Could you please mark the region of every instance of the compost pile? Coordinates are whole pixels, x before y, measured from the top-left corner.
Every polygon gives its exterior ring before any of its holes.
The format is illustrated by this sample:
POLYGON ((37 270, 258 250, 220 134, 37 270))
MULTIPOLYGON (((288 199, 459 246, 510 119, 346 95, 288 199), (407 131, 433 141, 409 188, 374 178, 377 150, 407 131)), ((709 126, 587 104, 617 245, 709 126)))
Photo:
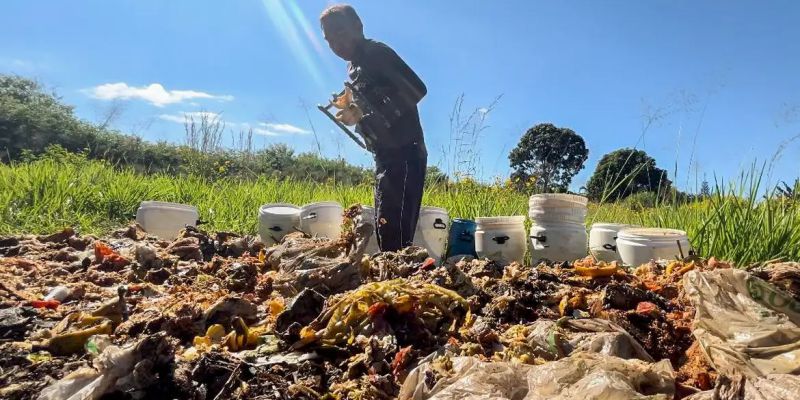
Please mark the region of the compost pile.
MULTIPOLYGON (((71 229, 49 235, 0 238, 0 398, 81 399, 113 398, 260 399, 305 398, 310 399, 475 398, 543 399, 548 398, 746 398, 778 388, 791 399, 800 385, 794 376, 800 369, 795 353, 800 332, 793 324, 800 293, 800 265, 788 263, 764 265, 753 270, 746 287, 753 299, 770 299, 787 314, 760 312, 758 318, 773 318, 774 326, 760 330, 758 347, 768 354, 749 353, 737 364, 727 358, 743 347, 725 352, 725 336, 698 316, 727 318, 706 302, 704 287, 721 291, 709 280, 745 272, 718 261, 694 259, 644 265, 632 270, 588 259, 567 263, 545 263, 531 268, 515 264, 503 266, 490 261, 455 257, 437 266, 422 248, 409 248, 396 253, 363 254, 373 226, 361 220, 359 206, 346 210, 342 236, 333 241, 291 234, 269 249, 252 237, 187 228, 173 241, 157 240, 133 225, 103 238, 79 235, 71 229), (767 343, 769 335, 779 336, 788 343, 767 343), (61 301, 46 296, 56 288, 61 291, 61 301), (779 367, 768 363, 782 357, 779 367)), ((748 329, 743 317, 731 323, 740 331, 748 329)), ((742 298, 731 296, 730 307, 742 298)))

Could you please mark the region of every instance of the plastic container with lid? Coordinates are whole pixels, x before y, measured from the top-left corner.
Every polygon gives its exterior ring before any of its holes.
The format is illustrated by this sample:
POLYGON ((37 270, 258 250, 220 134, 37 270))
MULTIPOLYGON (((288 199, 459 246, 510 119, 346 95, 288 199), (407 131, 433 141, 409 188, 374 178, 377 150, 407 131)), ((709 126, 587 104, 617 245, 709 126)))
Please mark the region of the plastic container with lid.
POLYGON ((629 228, 618 231, 617 250, 624 264, 635 267, 647 263, 651 260, 667 259, 666 260, 676 259, 682 256, 688 256, 692 250, 686 232, 681 230, 658 228, 629 228))
POLYGON ((142 201, 136 213, 136 221, 145 231, 162 239, 172 239, 176 237, 181 230, 188 226, 196 226, 199 221, 199 213, 196 207, 184 204, 154 201, 142 201))
POLYGON ((343 207, 337 202, 328 201, 326 202, 321 202, 304 205, 301 209, 300 214, 300 226, 302 231, 314 237, 322 237, 332 239, 336 239, 340 236, 343 212, 343 207))
POLYGON ((502 217, 482 217, 476 219, 475 244, 475 249, 478 256, 482 258, 486 258, 500 263, 523 262, 527 245, 527 241, 524 224, 525 220, 525 216, 504 216, 502 217))
POLYGON ((622 261, 617 250, 617 246, 616 242, 619 230, 636 227, 634 225, 611 223, 594 223, 591 228, 589 235, 589 251, 598 260, 607 262, 618 261, 622 261))
POLYGON ((262 242, 270 246, 279 243, 286 234, 298 230, 300 225, 300 211, 299 207, 289 204, 283 203, 276 203, 274 204, 267 204, 260 207, 259 212, 259 232, 262 242))
POLYGON ((413 241, 414 246, 424 247, 427 251, 430 257, 439 262, 444 255, 449 226, 450 222, 448 213, 445 209, 436 207, 425 206, 420 209, 418 220, 413 241))
POLYGON ((540 194, 532 195, 529 200, 529 216, 532 220, 540 222, 547 222, 545 221, 584 223, 588 210, 588 199, 578 195, 555 193, 540 194))
POLYGON ((448 239, 448 248, 447 255, 448 257, 459 256, 470 256, 477 257, 475 246, 475 240, 476 222, 471 220, 461 219, 454 219, 451 223, 450 231, 448 239))
POLYGON ((530 229, 531 251, 531 260, 535 263, 543 259, 554 261, 572 261, 586 257, 587 253, 587 235, 585 227, 582 223, 575 223, 568 218, 560 221, 534 221, 530 229))

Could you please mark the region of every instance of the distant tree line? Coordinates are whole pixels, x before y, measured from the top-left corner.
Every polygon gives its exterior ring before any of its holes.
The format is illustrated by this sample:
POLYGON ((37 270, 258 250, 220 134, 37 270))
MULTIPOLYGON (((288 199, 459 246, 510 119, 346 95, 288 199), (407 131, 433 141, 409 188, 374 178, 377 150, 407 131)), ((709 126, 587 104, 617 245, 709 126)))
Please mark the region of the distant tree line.
POLYGON ((310 179, 317 181, 336 181, 345 184, 356 184, 370 181, 371 175, 367 169, 351 165, 342 159, 327 159, 311 153, 296 153, 285 144, 275 144, 259 150, 202 149, 187 145, 177 145, 165 142, 149 142, 135 136, 122 134, 81 120, 74 115, 72 107, 65 105, 57 95, 46 92, 37 82, 17 76, 0 75, 0 161, 5 162, 34 158, 54 146, 60 147, 69 152, 85 153, 89 158, 107 160, 113 165, 129 167, 143 173, 192 174, 208 178, 228 177, 245 179, 266 176, 278 178, 310 179))
MULTIPOLYGON (((71 153, 83 153, 87 158, 105 160, 116 166, 132 168, 139 172, 194 175, 206 178, 254 179, 265 176, 280 179, 292 179, 349 184, 369 184, 374 179, 370 170, 350 164, 346 160, 325 158, 313 153, 297 153, 286 144, 274 144, 258 150, 252 150, 252 138, 239 138, 239 142, 248 144, 238 149, 227 149, 219 146, 220 136, 225 126, 204 117, 198 121, 186 119, 186 144, 181 145, 165 142, 151 142, 106 128, 106 123, 97 125, 78 119, 71 108, 55 94, 46 92, 37 82, 22 77, 0 74, 0 162, 31 160, 46 152, 60 154, 58 149, 71 153)), ((526 193, 567 192, 574 176, 584 168, 589 152, 584 139, 571 129, 543 122, 527 130, 509 156, 512 171, 511 180, 518 190, 526 193)), ((674 188, 665 170, 657 167, 656 161, 642 150, 623 148, 604 155, 581 192, 594 201, 633 201, 647 205, 668 199, 686 201, 710 196, 710 188, 705 180, 698 196, 685 194, 674 188)), ((427 184, 442 185, 453 183, 447 175, 438 168, 432 166, 428 168, 427 184)), ((798 184, 783 188, 788 197, 796 197, 798 184)))
MULTIPOLYGON (((520 190, 531 192, 567 192, 574 176, 583 169, 588 156, 588 150, 582 137, 569 128, 557 127, 549 122, 536 125, 525 132, 517 146, 509 153, 509 159, 512 170, 511 178, 520 190)), ((675 190, 667 176, 667 171, 657 167, 654 159, 641 150, 623 148, 604 155, 601 159, 582 192, 594 201, 619 201, 634 195, 638 198, 645 199, 653 198, 652 203, 678 194, 684 198, 688 196, 675 190)))

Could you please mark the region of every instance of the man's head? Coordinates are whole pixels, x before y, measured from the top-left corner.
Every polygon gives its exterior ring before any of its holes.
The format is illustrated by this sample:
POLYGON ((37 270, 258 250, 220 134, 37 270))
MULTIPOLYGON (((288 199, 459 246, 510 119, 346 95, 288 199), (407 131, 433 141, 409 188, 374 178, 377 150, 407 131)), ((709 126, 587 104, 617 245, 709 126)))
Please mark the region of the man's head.
POLYGON ((320 21, 325 39, 334 53, 341 58, 348 61, 352 60, 359 43, 364 40, 363 26, 361 21, 355 10, 349 5, 333 5, 324 10, 320 17, 320 21))

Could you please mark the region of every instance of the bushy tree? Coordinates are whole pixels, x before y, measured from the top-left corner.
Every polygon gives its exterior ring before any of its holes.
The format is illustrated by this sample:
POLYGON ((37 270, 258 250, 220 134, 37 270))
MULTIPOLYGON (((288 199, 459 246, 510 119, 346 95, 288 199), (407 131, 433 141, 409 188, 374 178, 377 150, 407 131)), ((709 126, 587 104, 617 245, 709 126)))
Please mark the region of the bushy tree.
POLYGON ((667 177, 667 171, 657 167, 654 159, 641 150, 623 148, 604 155, 599 162, 595 171, 587 183, 586 190, 589 198, 596 201, 619 200, 636 193, 645 192, 653 192, 661 194, 669 193, 671 188, 671 182, 667 177))
POLYGON ((702 184, 701 185, 699 196, 702 199, 706 199, 710 197, 711 195, 711 191, 710 186, 707 180, 703 180, 702 184))
POLYGON ((5 161, 16 158, 25 150, 35 154, 43 153, 50 144, 58 144, 69 151, 80 151, 92 145, 96 130, 90 125, 82 122, 75 118, 71 107, 62 104, 56 96, 45 92, 37 82, 19 77, 0 74, 0 160, 5 161))
POLYGON ((533 177, 535 191, 544 192, 566 192, 573 177, 583 168, 588 156, 588 150, 582 137, 569 128, 560 128, 548 123, 543 123, 530 128, 522 137, 518 145, 511 152, 509 156, 510 163, 513 170, 512 179, 519 183, 518 188, 524 190, 526 182, 530 182, 533 177))
POLYGON ((441 169, 436 166, 428 166, 427 168, 425 182, 427 186, 447 184, 449 181, 449 177, 441 169))

